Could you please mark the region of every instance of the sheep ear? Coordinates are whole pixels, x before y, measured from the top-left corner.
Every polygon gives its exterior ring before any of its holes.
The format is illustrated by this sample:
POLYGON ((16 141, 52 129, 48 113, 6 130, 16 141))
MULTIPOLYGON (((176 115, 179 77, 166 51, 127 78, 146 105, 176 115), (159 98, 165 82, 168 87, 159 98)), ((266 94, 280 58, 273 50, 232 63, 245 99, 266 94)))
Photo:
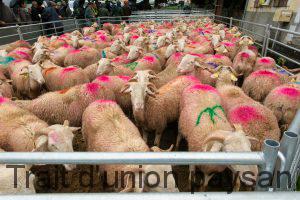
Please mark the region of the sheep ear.
POLYGON ((232 73, 231 75, 231 80, 233 81, 237 81, 238 80, 237 77, 235 77, 232 73))
POLYGON ((219 72, 217 72, 213 74, 212 73, 211 78, 218 78, 219 76, 219 72))
POLYGON ((233 124, 234 127, 236 131, 243 131, 243 128, 241 124, 233 124))
POLYGON ((34 148, 33 152, 45 152, 49 149, 47 148, 48 144, 48 136, 46 135, 42 135, 38 137, 35 141, 35 150, 34 148))
POLYGON ((121 90, 120 92, 123 93, 130 93, 130 85, 129 84, 125 84, 121 90))
POLYGON ((63 125, 65 126, 69 126, 69 121, 67 120, 65 120, 63 125))
POLYGON ((81 127, 69 127, 73 133, 74 132, 75 132, 81 129, 81 127))
POLYGON ((260 144, 260 141, 256 138, 250 136, 246 136, 249 141, 250 141, 251 145, 251 147, 255 146, 254 147, 260 144))

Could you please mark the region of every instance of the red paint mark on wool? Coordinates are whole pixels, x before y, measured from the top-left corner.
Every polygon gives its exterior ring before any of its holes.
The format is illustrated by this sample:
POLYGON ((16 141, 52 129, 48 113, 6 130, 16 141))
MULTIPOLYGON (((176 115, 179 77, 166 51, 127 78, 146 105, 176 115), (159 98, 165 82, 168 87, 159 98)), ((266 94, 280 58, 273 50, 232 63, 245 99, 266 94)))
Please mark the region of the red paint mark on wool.
POLYGON ((96 78, 98 79, 97 80, 101 81, 102 82, 106 82, 110 81, 110 77, 108 76, 100 76, 96 78))
POLYGON ((262 76, 267 76, 275 79, 279 79, 280 78, 279 75, 274 72, 266 70, 259 70, 257 71, 252 73, 251 76, 255 77, 262 76))
POLYGON ((214 58, 216 58, 220 59, 224 57, 225 56, 218 54, 213 55, 214 58))
POLYGON ((155 61, 155 57, 150 56, 147 56, 143 57, 143 60, 147 62, 152 63, 155 61))
POLYGON ((95 103, 102 104, 116 104, 116 102, 112 100, 96 100, 95 103))
POLYGON ((229 42, 224 42, 222 43, 226 46, 233 47, 235 45, 233 43, 229 42))
POLYGON ((131 77, 127 76, 120 75, 117 77, 125 81, 126 82, 127 82, 131 79, 129 78, 131 77))
POLYGON ((262 63, 267 64, 271 63, 271 60, 267 58, 263 58, 259 59, 259 62, 262 63))
POLYGON ((121 57, 115 57, 115 58, 110 61, 112 62, 119 62, 123 60, 121 57))
POLYGON ((0 98, 0 104, 5 103, 9 101, 7 98, 1 97, 0 98))
POLYGON ((216 89, 213 87, 209 85, 203 84, 197 84, 192 86, 187 90, 190 92, 196 91, 198 90, 207 91, 215 93, 218 93, 216 89))
POLYGON ((249 58, 250 56, 248 53, 244 52, 242 52, 241 55, 242 58, 249 58))
POLYGON ((138 35, 134 35, 130 38, 134 39, 138 39, 140 37, 138 35))
POLYGON ((73 54, 80 53, 82 51, 78 49, 77 50, 73 50, 69 53, 73 54))
POLYGON ((278 94, 282 94, 288 96, 292 98, 295 98, 300 97, 300 90, 296 88, 284 87, 285 88, 281 88, 278 90, 277 91, 278 94))
POLYGON ((96 94, 98 91, 100 87, 100 85, 96 83, 89 83, 87 84, 86 85, 86 91, 91 94, 96 94))
POLYGON ((241 106, 232 110, 229 114, 230 121, 233 123, 241 123, 243 124, 248 123, 254 120, 262 120, 263 118, 263 117, 254 107, 248 106, 241 106))

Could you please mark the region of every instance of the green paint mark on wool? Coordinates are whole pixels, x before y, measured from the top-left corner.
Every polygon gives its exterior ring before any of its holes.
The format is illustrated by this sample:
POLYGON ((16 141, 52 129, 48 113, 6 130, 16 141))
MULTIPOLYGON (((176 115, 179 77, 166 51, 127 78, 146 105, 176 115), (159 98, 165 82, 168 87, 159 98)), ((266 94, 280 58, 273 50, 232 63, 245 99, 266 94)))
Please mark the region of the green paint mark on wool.
POLYGON ((103 49, 102 54, 102 58, 106 58, 106 53, 103 49))
POLYGON ((136 67, 138 64, 138 62, 131 62, 133 63, 126 64, 125 67, 130 69, 130 70, 134 71, 136 67))
POLYGON ((1 55, 0 59, 0 63, 1 65, 5 65, 15 60, 14 58, 10 57, 2 57, 1 55))
POLYGON ((210 117, 210 119, 213 123, 214 124, 215 124, 215 120, 214 117, 216 116, 221 119, 221 118, 215 111, 216 109, 220 109, 225 115, 225 112, 222 106, 218 104, 212 107, 208 107, 201 111, 199 114, 196 122, 196 126, 200 124, 201 118, 204 113, 208 113, 210 117))

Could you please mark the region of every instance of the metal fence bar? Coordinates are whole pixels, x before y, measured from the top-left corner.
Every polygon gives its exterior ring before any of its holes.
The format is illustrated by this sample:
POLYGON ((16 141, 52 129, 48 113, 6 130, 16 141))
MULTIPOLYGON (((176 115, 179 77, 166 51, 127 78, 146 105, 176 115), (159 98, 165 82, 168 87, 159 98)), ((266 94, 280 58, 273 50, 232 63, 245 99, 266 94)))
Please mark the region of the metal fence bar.
POLYGON ((300 66, 300 62, 299 62, 288 57, 280 53, 278 53, 278 52, 273 50, 269 48, 266 49, 266 54, 268 50, 269 51, 279 56, 284 58, 289 61, 299 66, 300 66))
POLYGON ((264 55, 265 55, 266 47, 267 38, 269 34, 268 34, 270 31, 270 26, 268 23, 266 27, 265 26, 264 38, 262 46, 261 54, 264 55))
MULTIPOLYGON (((296 190, 296 185, 297 181, 300 171, 300 140, 298 139, 296 152, 293 157, 293 161, 291 167, 290 172, 292 180, 292 187, 289 189, 292 190, 296 190)), ((297 113, 288 130, 290 132, 296 133, 298 136, 299 139, 300 137, 300 109, 298 109, 297 113)))
POLYGON ((220 192, 192 193, 183 192, 181 193, 121 193, 123 194, 117 193, 82 193, 74 194, 76 193, 57 194, 53 193, 49 194, 43 194, 11 195, 1 195, 0 200, 59 200, 63 199, 82 200, 138 200, 162 200, 160 199, 169 200, 225 200, 251 200, 255 199, 272 200, 280 200, 284 199, 293 200, 300 200, 300 193, 294 192, 236 192, 232 193, 220 192))
POLYGON ((48 152, 0 152, 0 163, 3 164, 75 164, 175 164, 179 165, 198 164, 216 164, 221 165, 228 164, 251 165, 261 165, 265 163, 265 158, 262 152, 242 152, 238 153, 234 152, 227 153, 223 152, 165 152, 158 153, 148 152, 56 152, 58 153, 48 152))

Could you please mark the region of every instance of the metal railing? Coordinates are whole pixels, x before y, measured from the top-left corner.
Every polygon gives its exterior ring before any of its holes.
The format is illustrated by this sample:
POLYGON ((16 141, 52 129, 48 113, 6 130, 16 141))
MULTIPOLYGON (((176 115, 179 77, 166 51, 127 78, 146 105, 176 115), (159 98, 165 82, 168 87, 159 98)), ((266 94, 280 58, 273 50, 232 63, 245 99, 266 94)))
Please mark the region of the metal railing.
MULTIPOLYGON (((242 152, 238 153, 207 153, 185 152, 157 153, 107 153, 83 152, 65 153, 18 153, 14 152, 4 153, 0 153, 0 163, 7 163, 12 164, 16 163, 45 164, 124 164, 215 164, 220 164, 259 165, 260 171, 266 171, 273 174, 275 169, 279 171, 290 171, 292 179, 292 187, 288 187, 287 180, 283 176, 279 186, 271 185, 270 188, 282 190, 294 190, 299 172, 300 158, 300 145, 298 139, 300 132, 300 111, 298 111, 296 116, 288 131, 284 133, 280 145, 278 142, 270 140, 265 141, 263 151, 259 152, 246 153, 242 152)), ((256 44, 260 49, 261 55, 267 55, 272 53, 285 58, 299 67, 299 62, 273 49, 271 44, 281 45, 299 53, 299 49, 278 41, 276 37, 271 38, 271 31, 278 31, 299 36, 300 34, 295 32, 277 28, 271 26, 220 16, 216 16, 208 13, 188 14, 182 13, 171 15, 156 15, 152 13, 141 16, 139 15, 132 15, 126 21, 133 22, 149 20, 161 21, 170 20, 180 17, 187 17, 192 19, 196 19, 201 16, 206 16, 213 17, 215 21, 225 23, 230 27, 237 26, 244 32, 256 38, 256 44)), ((64 33, 79 29, 89 24, 93 21, 97 21, 100 25, 106 22, 118 23, 128 17, 126 16, 118 17, 105 17, 89 20, 70 19, 61 21, 9 27, 0 28, 0 45, 9 43, 19 39, 23 39, 27 41, 34 42, 39 35, 48 35, 64 33), (8 35, 6 31, 10 31, 13 33, 8 35), (47 25, 51 25, 50 29, 47 25)), ((268 190, 269 188, 260 188, 258 185, 257 190, 268 190)), ((50 196, 39 197, 48 199, 50 196)), ((16 196, 15 198, 23 197, 24 196, 16 196)), ((272 195, 273 199, 277 197, 272 195)))

